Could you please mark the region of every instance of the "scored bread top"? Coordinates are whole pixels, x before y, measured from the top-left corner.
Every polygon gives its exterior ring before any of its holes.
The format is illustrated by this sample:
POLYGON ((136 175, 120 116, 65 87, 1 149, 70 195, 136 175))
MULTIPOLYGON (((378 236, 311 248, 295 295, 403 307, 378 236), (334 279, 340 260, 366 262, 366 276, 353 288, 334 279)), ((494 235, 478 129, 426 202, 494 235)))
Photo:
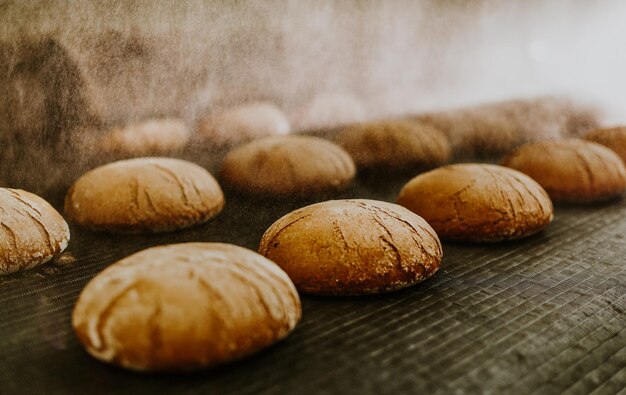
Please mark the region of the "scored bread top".
POLYGON ((568 139, 564 140, 543 141, 526 144, 518 148, 502 160, 503 165, 523 172, 539 183, 548 193, 554 202, 563 202, 580 203, 606 200, 622 194, 626 188, 626 170, 622 161, 616 153, 601 145, 588 141, 577 139, 568 139))
POLYGON ((457 164, 442 167, 420 175, 408 182, 402 189, 397 200, 399 204, 418 214, 428 221, 443 239, 479 242, 496 241, 524 237, 539 231, 547 226, 553 218, 553 207, 549 197, 539 184, 520 172, 500 166, 483 164, 457 164))
POLYGON ((101 360, 137 370, 187 370, 215 365, 246 356, 288 335, 301 318, 300 300, 295 288, 286 274, 272 262, 250 250, 233 245, 217 243, 184 243, 150 248, 132 255, 110 266, 89 282, 81 294, 73 311, 72 322, 79 339, 89 353, 101 360))
POLYGON ((21 270, 25 270, 46 262, 63 251, 67 247, 70 237, 70 232, 67 224, 63 218, 48 202, 36 195, 19 189, 0 188, 0 275, 12 273, 21 270))
POLYGON ((90 229, 125 232, 155 232, 168 231, 183 228, 204 222, 219 212, 224 204, 224 197, 221 189, 215 179, 203 168, 193 163, 177 159, 167 158, 139 158, 114 162, 97 168, 88 172, 78 179, 68 191, 65 202, 65 211, 70 220, 90 229))

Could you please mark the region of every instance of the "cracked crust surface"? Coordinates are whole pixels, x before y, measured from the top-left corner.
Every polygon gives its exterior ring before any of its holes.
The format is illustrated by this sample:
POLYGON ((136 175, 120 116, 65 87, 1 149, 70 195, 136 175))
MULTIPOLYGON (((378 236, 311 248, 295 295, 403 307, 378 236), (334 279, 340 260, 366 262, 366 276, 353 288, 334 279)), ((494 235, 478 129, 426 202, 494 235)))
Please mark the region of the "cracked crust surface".
POLYGON ((299 290, 306 293, 336 295, 355 295, 387 292, 403 288, 427 279, 438 270, 443 255, 440 241, 431 226, 419 216, 396 204, 364 199, 333 200, 315 204, 296 210, 282 217, 269 227, 263 236, 259 248, 260 253, 275 262, 285 270, 299 290))
POLYGON ((150 248, 132 255, 110 266, 91 280, 80 295, 73 312, 72 323, 79 340, 90 354, 103 361, 135 370, 150 371, 192 370, 228 362, 247 356, 287 336, 301 319, 301 307, 299 297, 291 280, 277 265, 252 251, 234 245, 217 243, 184 243, 150 248))
POLYGON ((262 195, 283 195, 296 196, 342 189, 353 181, 356 171, 355 166, 348 153, 332 142, 317 137, 301 136, 285 136, 281 137, 270 137, 257 140, 235 149, 227 154, 221 167, 221 179, 232 188, 241 192, 262 195))
POLYGON ((5 275, 21 270, 29 269, 46 262, 58 255, 67 247, 70 237, 68 225, 60 214, 48 203, 38 196, 22 190, 5 188, 0 188, 0 275, 5 275))
POLYGON ((576 139, 537 142, 523 145, 502 160, 503 165, 523 172, 539 183, 548 193, 554 202, 575 203, 582 203, 602 201, 614 198, 622 194, 626 188, 626 170, 622 161, 616 153, 601 145, 588 141, 576 139))
POLYGON ((451 148, 445 135, 437 129, 425 123, 417 121, 379 121, 348 126, 336 137, 336 142, 351 155, 358 168, 368 168, 390 170, 408 170, 418 168, 428 169, 438 166, 449 161, 451 156, 451 148))
POLYGON ((539 184, 520 172, 499 166, 482 164, 458 164, 443 167, 420 175, 414 178, 403 187, 397 199, 399 204, 422 216, 437 232, 442 239, 476 242, 491 242, 522 238, 540 231, 547 227, 553 218, 553 205, 547 194, 539 184))
POLYGON ((89 229, 131 233, 146 232, 165 232, 184 228, 205 222, 221 211, 224 204, 223 192, 214 178, 203 168, 190 162, 169 158, 138 158, 115 162, 97 168, 88 172, 77 180, 68 192, 65 201, 65 212, 70 220, 89 229))

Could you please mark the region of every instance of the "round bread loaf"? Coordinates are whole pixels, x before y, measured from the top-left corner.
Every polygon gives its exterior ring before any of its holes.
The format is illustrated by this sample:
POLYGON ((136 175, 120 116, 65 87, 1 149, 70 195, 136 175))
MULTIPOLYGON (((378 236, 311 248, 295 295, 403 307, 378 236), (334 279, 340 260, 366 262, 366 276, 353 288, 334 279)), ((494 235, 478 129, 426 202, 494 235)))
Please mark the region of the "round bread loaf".
POLYGON ((607 200, 621 195, 626 188, 626 170, 622 161, 616 153, 601 145, 592 142, 576 139, 568 139, 557 141, 546 141, 530 143, 520 147, 507 156, 502 162, 503 165, 520 171, 535 179, 548 193, 554 202, 582 203, 607 200))
POLYGON ((410 170, 418 168, 432 168, 447 162, 450 158, 451 153, 449 144, 445 136, 438 130, 426 124, 416 121, 381 121, 348 126, 341 131, 335 141, 351 155, 358 168, 397 171, 410 170))
POLYGON ((134 233, 143 232, 165 232, 184 228, 205 222, 222 210, 224 203, 224 196, 217 182, 205 169, 190 162, 169 158, 139 158, 114 162, 97 168, 88 172, 78 179, 69 190, 65 200, 65 212, 70 220, 80 225, 93 230, 134 233))
POLYGON ((197 131, 200 137, 208 140, 217 145, 229 145, 251 140, 262 137, 274 135, 285 135, 289 134, 291 128, 287 117, 281 109, 271 103, 261 102, 256 102, 218 111, 203 118, 197 123, 197 131))
POLYGON ((5 188, 0 188, 0 276, 22 270, 29 269, 46 262, 62 252, 67 247, 70 237, 68 225, 59 213, 46 201, 34 194, 21 190, 5 188))
POLYGON ((132 123, 122 127, 116 127, 103 137, 101 141, 101 147, 106 152, 116 152, 127 153, 137 155, 143 155, 167 152, 183 148, 188 142, 190 138, 190 131, 182 120, 176 119, 153 119, 147 121, 132 123))
POLYGON ((442 248, 436 233, 422 218, 400 206, 385 202, 359 199, 328 201, 310 205, 287 214, 270 226, 263 236, 259 248, 260 253, 275 262, 285 270, 299 290, 305 293, 335 295, 357 295, 387 292, 410 286, 426 279, 438 271, 442 258, 442 248))
POLYGON ((417 119, 442 131, 449 141, 452 151, 457 158, 484 158, 497 156, 509 151, 519 143, 520 139, 514 126, 501 114, 487 110, 470 110, 447 113, 437 113, 420 116, 417 119))
POLYGON ((331 142, 320 138, 305 136, 283 136, 279 137, 269 137, 257 140, 235 149, 226 155, 221 170, 221 177, 225 184, 240 192, 264 195, 280 195, 299 196, 342 189, 353 180, 356 171, 353 161, 343 149, 331 142))
POLYGON ((184 243, 150 248, 132 255, 110 266, 89 282, 79 297, 73 312, 72 323, 79 340, 90 354, 100 360, 134 370, 152 371, 191 370, 229 362, 249 355, 287 336, 301 319, 300 300, 292 282, 277 265, 252 251, 233 245, 217 243, 184 243))
POLYGON ((626 127, 612 127, 614 128, 599 129, 592 131, 584 136, 585 139, 602 145, 614 151, 621 158, 624 163, 626 163, 626 127))
POLYGON ((457 164, 439 168, 415 177, 403 187, 397 199, 398 203, 423 217, 432 226, 442 239, 475 242, 492 242, 522 238, 538 232, 547 227, 553 218, 553 206, 546 192, 537 183, 527 176, 517 171, 494 165, 478 164, 457 164))

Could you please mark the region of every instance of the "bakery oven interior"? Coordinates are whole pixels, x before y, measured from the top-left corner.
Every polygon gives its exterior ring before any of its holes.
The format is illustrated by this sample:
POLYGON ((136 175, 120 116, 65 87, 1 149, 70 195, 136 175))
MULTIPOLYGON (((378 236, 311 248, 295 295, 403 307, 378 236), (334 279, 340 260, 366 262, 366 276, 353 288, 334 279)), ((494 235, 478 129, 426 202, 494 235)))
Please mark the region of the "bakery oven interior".
MULTIPOLYGON (((623 101, 626 34, 626 5, 620 2, 501 2, 490 0, 452 1, 256 1, 252 2, 52 1, 4 1, 0 8, 0 186, 25 189, 48 199, 61 213, 66 190, 83 172, 114 160, 143 155, 170 156, 190 160, 217 174, 223 157, 232 147, 253 137, 238 129, 202 132, 208 117, 251 102, 279 107, 291 131, 331 139, 347 125, 382 120, 422 121, 442 130, 450 142, 454 162, 496 162, 510 150, 526 141, 577 137, 594 128, 626 122, 626 106, 623 101), (112 131, 151 119, 175 119, 172 131, 147 139, 111 140, 112 131)), ((287 212, 320 200, 358 197, 394 202, 402 185, 416 174, 359 173, 353 186, 344 191, 301 199, 268 199, 226 191, 226 207, 218 217, 201 226, 174 233, 122 237, 87 231, 70 223, 72 235, 68 256, 33 270, 0 278, 0 354, 6 365, 0 371, 0 393, 138 393, 157 390, 185 393, 281 393, 292 392, 403 393, 407 392, 458 393, 498 392, 515 393, 614 393, 626 388, 626 283, 624 202, 557 206, 555 220, 546 232, 521 241, 484 245, 445 243, 442 269, 430 280, 402 291, 375 296, 345 298, 302 296, 303 320, 290 338, 247 360, 191 375, 144 376, 112 368, 88 358, 75 339, 70 322, 70 312, 83 286, 107 265, 148 246, 185 241, 222 241, 256 250, 263 231, 287 212)))

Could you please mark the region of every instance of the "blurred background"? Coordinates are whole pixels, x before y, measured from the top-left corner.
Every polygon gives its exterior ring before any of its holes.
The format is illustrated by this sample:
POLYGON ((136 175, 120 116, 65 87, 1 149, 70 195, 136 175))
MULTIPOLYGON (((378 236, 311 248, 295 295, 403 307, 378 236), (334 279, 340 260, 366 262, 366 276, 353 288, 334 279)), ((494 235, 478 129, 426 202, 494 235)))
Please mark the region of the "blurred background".
POLYGON ((621 98, 626 85, 626 2, 615 0, 585 1, 405 0, 386 1, 364 0, 326 1, 312 0, 280 1, 260 0, 247 2, 118 0, 114 1, 22 1, 0 0, 0 85, 5 91, 0 97, 0 141, 5 147, 4 158, 22 158, 24 147, 38 143, 89 147, 90 139, 76 138, 75 130, 105 130, 113 126, 154 117, 179 117, 191 127, 200 117, 230 106, 258 100, 272 102, 284 110, 295 129, 308 127, 297 119, 302 107, 319 97, 340 97, 335 103, 359 102, 354 121, 423 113, 503 100, 553 96, 566 97, 601 110, 601 124, 610 125, 626 121, 626 101, 621 98))

